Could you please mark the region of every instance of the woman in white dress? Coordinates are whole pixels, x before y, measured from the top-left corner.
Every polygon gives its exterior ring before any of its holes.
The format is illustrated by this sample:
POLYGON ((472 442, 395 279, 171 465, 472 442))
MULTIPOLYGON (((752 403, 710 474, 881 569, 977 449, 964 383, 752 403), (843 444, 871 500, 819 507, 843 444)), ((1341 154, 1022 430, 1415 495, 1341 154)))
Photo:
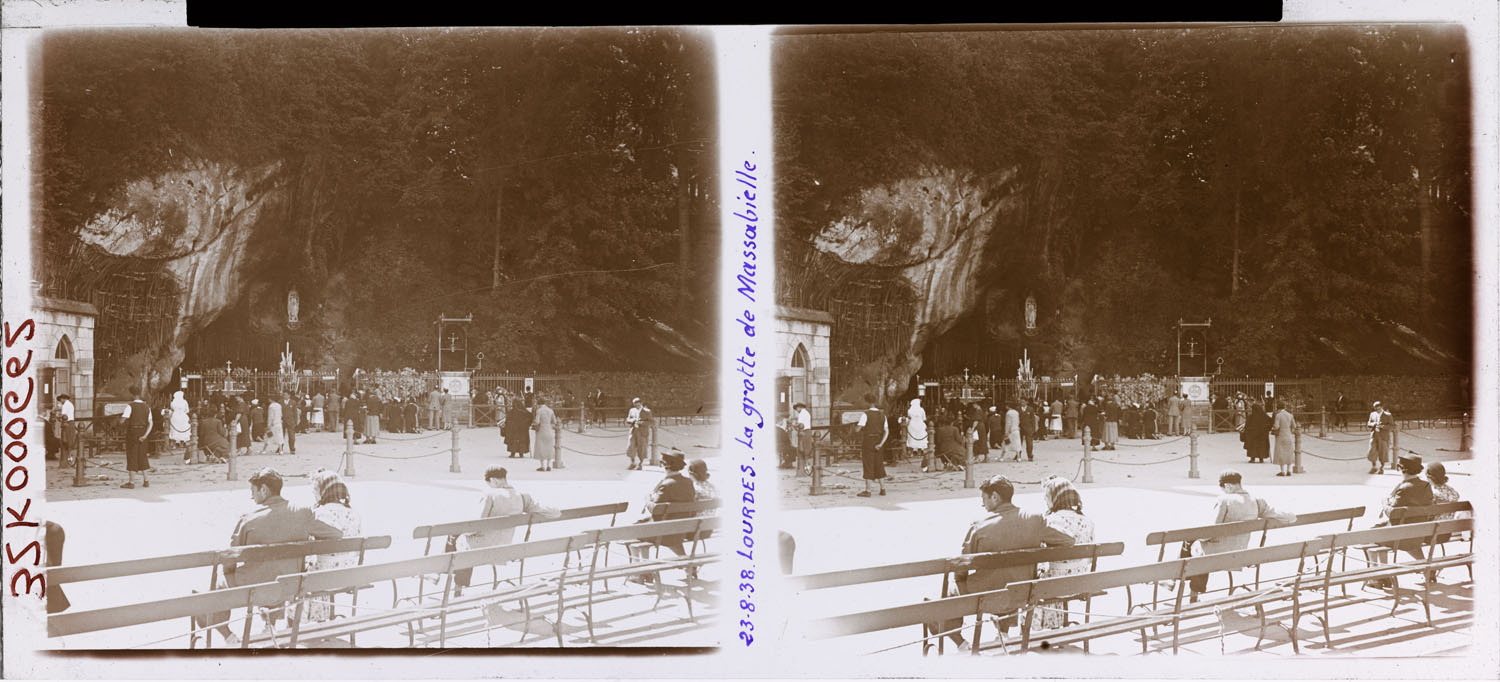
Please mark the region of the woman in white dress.
MULTIPOLYGON (((1067 479, 1054 476, 1044 481, 1044 497, 1048 510, 1045 515, 1046 525, 1074 537, 1076 544, 1093 544, 1095 527, 1093 522, 1082 514, 1081 499, 1077 491, 1067 479)), ((1091 566, 1088 558, 1048 563, 1038 577, 1046 578, 1087 572, 1091 566)), ((1059 601, 1042 604, 1039 628, 1045 630, 1061 628, 1066 624, 1065 603, 1059 601)))
POLYGON ((909 409, 906 415, 906 448, 913 453, 922 456, 924 472, 931 466, 931 456, 928 446, 928 435, 925 410, 922 406, 919 398, 910 400, 909 409))
MULTIPOLYGON (((361 533, 360 516, 351 508, 349 492, 346 485, 336 473, 320 469, 311 476, 315 499, 313 511, 316 518, 341 530, 344 538, 358 537, 361 533)), ((335 554, 316 555, 308 558, 307 571, 313 571, 354 566, 358 560, 358 552, 344 552, 335 554)), ((332 615, 332 595, 309 599, 305 612, 307 621, 320 622, 329 620, 332 615)))
POLYGON ((185 459, 188 455, 186 447, 190 439, 191 429, 189 406, 184 396, 184 392, 179 390, 173 394, 173 398, 169 406, 170 412, 167 434, 172 444, 183 446, 185 459))

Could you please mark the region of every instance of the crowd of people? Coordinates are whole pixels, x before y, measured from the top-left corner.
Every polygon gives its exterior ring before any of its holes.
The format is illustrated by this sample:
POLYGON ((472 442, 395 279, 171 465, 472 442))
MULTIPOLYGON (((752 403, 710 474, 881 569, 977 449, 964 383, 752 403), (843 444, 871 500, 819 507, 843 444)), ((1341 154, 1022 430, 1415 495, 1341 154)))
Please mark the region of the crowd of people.
MULTIPOLYGON (((904 413, 887 413, 873 394, 867 394, 857 420, 850 425, 843 441, 859 448, 866 484, 858 496, 869 497, 876 483, 884 496, 885 467, 909 456, 921 459, 923 472, 962 471, 971 462, 989 462, 992 455, 1001 461, 1035 461, 1034 442, 1051 438, 1088 438, 1092 448, 1115 451, 1121 437, 1142 441, 1188 435, 1201 408, 1185 394, 1168 396, 1153 404, 1126 402, 1117 395, 1089 397, 1081 401, 1071 396, 1050 400, 1019 397, 1002 402, 948 400, 929 412, 922 397, 910 398, 904 413)), ((1230 398, 1211 396, 1209 403, 1216 416, 1220 410, 1236 432, 1251 463, 1271 462, 1280 468, 1276 475, 1289 477, 1296 473, 1296 434, 1301 428, 1289 404, 1268 393, 1262 401, 1239 393, 1230 398)), ((799 402, 778 424, 780 467, 805 472, 815 440, 808 406, 799 402)), ((1376 400, 1368 421, 1371 437, 1368 453, 1371 473, 1382 473, 1392 458, 1391 437, 1394 425, 1390 412, 1376 400)))

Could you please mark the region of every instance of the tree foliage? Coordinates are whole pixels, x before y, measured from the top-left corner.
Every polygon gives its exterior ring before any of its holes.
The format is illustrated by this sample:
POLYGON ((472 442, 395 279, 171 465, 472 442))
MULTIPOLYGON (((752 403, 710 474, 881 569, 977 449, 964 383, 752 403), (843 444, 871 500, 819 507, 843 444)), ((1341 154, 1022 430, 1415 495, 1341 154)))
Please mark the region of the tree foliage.
MULTIPOLYGON (((1465 368, 1471 356, 1471 252, 1468 51, 1462 30, 1427 26, 1298 27, 783 36, 776 53, 780 255, 787 263, 812 263, 810 236, 850 210, 860 189, 908 177, 929 164, 984 174, 1016 169, 1022 179, 1023 206, 1004 220, 985 250, 981 300, 998 300, 1003 323, 976 326, 990 333, 938 341, 1030 347, 1046 371, 1115 374, 1172 371, 1173 323, 1213 318, 1212 342, 1231 373, 1424 372, 1465 368), (1452 362, 1417 363, 1392 340, 1402 325, 1449 355, 1452 362), (1028 291, 1038 298, 1040 335, 1020 338, 1015 324, 1028 291)), ((813 306, 838 282, 794 275, 780 282, 784 300, 813 306)))
MULTIPOLYGON (((394 368, 432 365, 436 313, 476 314, 469 345, 499 369, 626 368, 680 361, 641 344, 638 356, 596 351, 579 336, 623 341, 658 322, 704 340, 716 273, 711 257, 680 258, 679 196, 692 187, 691 234, 711 230, 717 221, 708 196, 712 115, 706 40, 690 32, 671 30, 449 30, 306 32, 73 32, 50 37, 44 47, 41 108, 44 204, 42 232, 53 254, 77 253, 77 228, 115 201, 124 184, 199 159, 245 167, 277 162, 287 195, 285 214, 260 221, 249 249, 247 292, 206 333, 226 337, 253 334, 271 351, 288 339, 314 364, 394 368), (283 329, 285 292, 292 286, 301 294, 305 325, 295 333, 283 329)), ((65 275, 80 298, 102 280, 54 256, 43 265, 65 275)), ((150 269, 150 263, 123 258, 114 269, 150 269)))

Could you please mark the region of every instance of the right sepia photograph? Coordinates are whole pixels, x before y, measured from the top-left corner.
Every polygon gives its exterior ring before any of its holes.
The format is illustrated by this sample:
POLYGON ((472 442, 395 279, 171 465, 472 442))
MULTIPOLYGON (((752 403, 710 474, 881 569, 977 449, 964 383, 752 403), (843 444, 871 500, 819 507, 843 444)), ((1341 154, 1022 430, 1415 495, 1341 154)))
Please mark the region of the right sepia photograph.
POLYGON ((789 609, 785 646, 876 661, 976 655, 1465 657, 1475 655, 1474 500, 1486 509, 1495 487, 1472 457, 1476 318, 1470 37, 1460 24, 1310 24, 1306 25, 964 30, 780 31, 772 44, 777 193, 777 410, 781 541, 789 609))

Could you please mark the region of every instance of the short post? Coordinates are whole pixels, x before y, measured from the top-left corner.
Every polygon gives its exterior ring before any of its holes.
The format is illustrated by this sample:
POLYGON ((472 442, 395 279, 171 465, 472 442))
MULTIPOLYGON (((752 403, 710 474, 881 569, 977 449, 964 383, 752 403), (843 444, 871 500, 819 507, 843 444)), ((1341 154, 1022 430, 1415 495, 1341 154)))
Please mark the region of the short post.
POLYGON ((188 451, 188 459, 194 464, 203 464, 203 456, 201 451, 198 446, 199 418, 195 411, 190 417, 190 427, 189 440, 187 445, 188 451))
POLYGON ((649 455, 651 465, 656 466, 660 464, 657 435, 657 423, 654 417, 649 424, 649 455))
POLYGON ((812 457, 811 470, 810 495, 817 495, 821 494, 821 459, 818 452, 818 444, 815 438, 811 451, 812 457))
POLYGON ((1390 466, 1395 467, 1399 450, 1399 435, 1400 429, 1393 420, 1393 428, 1391 432, 1390 447, 1390 455, 1389 460, 1390 466))
POLYGON ((579 415, 580 417, 577 426, 577 432, 581 434, 585 432, 585 426, 587 419, 587 411, 586 404, 582 401, 579 402, 579 415))
POLYGON ((552 466, 556 468, 563 468, 563 464, 561 454, 561 444, 563 429, 560 421, 554 421, 554 449, 552 466))
POLYGON ((1194 425, 1189 424, 1189 438, 1190 450, 1189 454, 1190 464, 1190 470, 1188 475, 1190 479, 1196 479, 1200 478, 1200 474, 1198 466, 1199 449, 1198 442, 1198 434, 1194 425))
POLYGON ((350 477, 355 476, 354 451, 354 429, 352 420, 348 420, 344 422, 345 430, 345 443, 344 462, 345 466, 344 475, 350 477))
POLYGON ((1305 473, 1302 464, 1301 435, 1301 429, 1294 429, 1294 464, 1293 473, 1305 473))
MULTIPOLYGON (((238 450, 237 441, 232 444, 229 452, 227 472, 226 473, 226 481, 237 481, 237 456, 238 450)), ((247 425, 241 428, 249 428, 247 425)))
POLYGON ((451 442, 451 454, 450 473, 461 473, 459 457, 460 448, 459 443, 459 428, 456 421, 450 424, 451 442))
POLYGON ((1327 438, 1327 411, 1326 407, 1320 408, 1320 415, 1319 438, 1327 438))
MULTIPOLYGON (((1211 402, 1208 407, 1208 411, 1210 418, 1208 423, 1209 433, 1215 433, 1215 419, 1217 415, 1217 411, 1211 402)), ((1197 476, 1189 476, 1195 478, 1197 476)))
POLYGON ((973 444, 966 442, 965 453, 965 471, 963 487, 967 489, 975 487, 975 483, 973 471, 974 467, 973 454, 973 444))
POLYGON ((1083 431, 1083 447, 1084 451, 1083 468, 1083 483, 1092 483, 1093 479, 1091 467, 1092 462, 1091 457, 1092 448, 1091 443, 1091 430, 1089 426, 1084 426, 1083 431))
POLYGON ((1460 452, 1468 452, 1471 446, 1470 442, 1469 421, 1469 414, 1465 412, 1462 417, 1461 423, 1460 452))
POLYGON ((75 438, 75 443, 71 448, 74 461, 74 472, 73 487, 84 487, 86 484, 86 452, 82 446, 82 438, 75 438))

